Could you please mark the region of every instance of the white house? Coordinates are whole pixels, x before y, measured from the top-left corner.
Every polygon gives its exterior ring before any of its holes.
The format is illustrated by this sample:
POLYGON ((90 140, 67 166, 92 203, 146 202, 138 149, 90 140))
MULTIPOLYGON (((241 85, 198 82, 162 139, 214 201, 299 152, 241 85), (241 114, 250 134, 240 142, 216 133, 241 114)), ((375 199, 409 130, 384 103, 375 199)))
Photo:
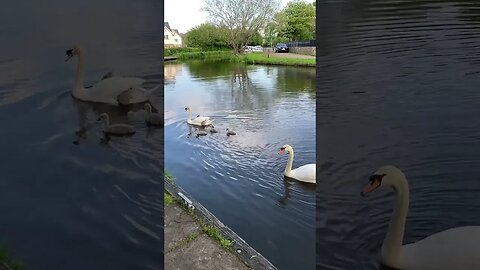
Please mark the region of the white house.
POLYGON ((171 29, 168 22, 164 22, 164 47, 179 47, 183 46, 182 36, 177 29, 171 29))

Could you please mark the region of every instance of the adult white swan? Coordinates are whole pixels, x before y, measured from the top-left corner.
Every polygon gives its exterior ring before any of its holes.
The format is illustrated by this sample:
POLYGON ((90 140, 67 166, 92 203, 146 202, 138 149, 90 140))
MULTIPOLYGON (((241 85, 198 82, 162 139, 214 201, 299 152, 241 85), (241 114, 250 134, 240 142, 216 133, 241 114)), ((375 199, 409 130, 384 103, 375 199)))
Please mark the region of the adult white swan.
POLYGON ((310 183, 316 183, 316 164, 307 164, 292 170, 292 166, 293 162, 294 154, 293 148, 287 144, 280 147, 279 154, 286 152, 290 155, 284 172, 284 175, 290 178, 294 179, 298 181, 310 183))
POLYGON ((208 126, 212 125, 214 120, 210 120, 210 117, 206 117, 198 115, 196 118, 192 119, 191 116, 191 108, 192 107, 188 106, 186 108, 185 106, 185 111, 188 111, 187 122, 188 124, 198 126, 208 126))
POLYGON ((395 201, 394 212, 385 238, 381 250, 381 258, 384 265, 398 269, 407 270, 446 270, 459 269, 469 270, 480 269, 480 226, 467 226, 454 228, 443 231, 427 237, 415 243, 403 245, 404 230, 409 204, 409 187, 405 175, 397 168, 393 166, 385 166, 378 169, 369 179, 370 183, 365 187, 361 193, 362 196, 377 189, 379 186, 389 186, 393 188, 395 192, 395 201))
POLYGON ((113 105, 124 105, 138 103, 142 103, 148 101, 148 95, 157 88, 148 91, 140 86, 146 81, 140 78, 130 77, 121 77, 113 76, 111 72, 95 84, 89 87, 84 87, 85 67, 85 50, 80 46, 76 44, 73 48, 66 51, 67 57, 65 61, 67 61, 77 54, 79 59, 78 61, 77 72, 74 87, 72 91, 72 96, 80 100, 92 102, 112 104, 113 105))

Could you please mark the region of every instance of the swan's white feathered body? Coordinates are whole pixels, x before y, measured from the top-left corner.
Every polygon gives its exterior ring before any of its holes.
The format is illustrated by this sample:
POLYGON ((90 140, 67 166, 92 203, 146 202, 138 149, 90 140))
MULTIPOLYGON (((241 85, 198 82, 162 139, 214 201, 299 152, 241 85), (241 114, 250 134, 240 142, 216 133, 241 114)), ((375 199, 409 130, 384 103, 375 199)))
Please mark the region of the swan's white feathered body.
POLYGON ((480 226, 464 226, 450 229, 434 234, 414 243, 405 245, 401 247, 401 256, 398 263, 399 269, 411 270, 428 270, 475 269, 480 269, 480 226))
POLYGON ((212 125, 213 124, 213 120, 210 119, 210 117, 198 116, 197 117, 192 119, 191 116, 191 107, 189 106, 185 108, 185 111, 188 111, 187 122, 188 124, 198 126, 203 126, 203 127, 212 125))
POLYGON ((382 245, 381 258, 383 264, 397 269, 408 270, 443 270, 458 269, 471 270, 480 269, 480 226, 468 226, 453 228, 434 234, 414 243, 403 245, 406 218, 408 213, 409 201, 409 187, 405 175, 397 168, 393 166, 384 166, 379 169, 370 178, 370 184, 366 186, 362 192, 362 195, 373 191, 383 185, 391 186, 395 191, 396 197, 394 211, 385 239, 382 245))
POLYGON ((80 46, 76 45, 71 50, 67 50, 67 57, 66 61, 73 57, 74 55, 78 55, 79 59, 75 83, 72 93, 72 96, 80 100, 85 101, 117 105, 121 104, 124 105, 144 102, 148 101, 148 96, 150 92, 140 86, 146 81, 140 78, 132 77, 118 77, 114 76, 110 73, 106 75, 98 83, 86 88, 84 86, 85 62, 83 49, 80 46))
POLYGON ((316 183, 316 164, 307 164, 292 170, 291 170, 289 175, 287 175, 288 177, 299 180, 300 181, 311 183, 316 183))
POLYGON ((292 169, 294 155, 293 148, 287 144, 280 149, 280 153, 288 152, 289 158, 284 173, 285 176, 294 179, 298 181, 309 183, 316 183, 316 164, 310 164, 304 165, 295 169, 292 169))

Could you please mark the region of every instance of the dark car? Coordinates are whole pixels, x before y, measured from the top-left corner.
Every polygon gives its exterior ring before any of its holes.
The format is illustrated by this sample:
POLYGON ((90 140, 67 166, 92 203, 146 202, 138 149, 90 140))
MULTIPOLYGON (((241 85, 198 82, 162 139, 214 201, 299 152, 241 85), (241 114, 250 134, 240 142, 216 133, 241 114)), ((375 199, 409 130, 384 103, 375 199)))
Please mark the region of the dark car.
POLYGON ((278 43, 275 48, 274 51, 277 53, 284 52, 288 53, 289 51, 289 50, 288 46, 284 43, 278 43))

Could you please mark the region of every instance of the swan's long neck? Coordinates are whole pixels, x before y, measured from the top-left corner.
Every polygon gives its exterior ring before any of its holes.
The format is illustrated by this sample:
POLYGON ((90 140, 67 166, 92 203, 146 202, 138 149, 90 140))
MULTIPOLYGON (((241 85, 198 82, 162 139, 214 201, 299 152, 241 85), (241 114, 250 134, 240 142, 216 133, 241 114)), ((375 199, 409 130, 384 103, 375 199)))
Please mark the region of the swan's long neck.
POLYGON ((191 120, 191 109, 188 109, 188 113, 187 120, 191 120))
POLYGON ((76 91, 83 90, 84 88, 85 67, 85 61, 83 52, 78 53, 79 62, 78 60, 77 73, 75 82, 74 91, 76 91))
POLYGON ((289 157, 284 173, 287 176, 289 176, 291 173, 293 162, 294 154, 293 149, 289 149, 288 152, 289 153, 289 157))
POLYGON ((394 264, 398 264, 398 260, 400 255, 400 251, 403 244, 404 233, 407 214, 408 214, 409 202, 409 188, 407 180, 403 176, 400 181, 396 183, 393 187, 395 192, 395 203, 393 215, 389 225, 388 231, 383 243, 382 248, 382 256, 386 262, 390 262, 390 265, 394 264))

